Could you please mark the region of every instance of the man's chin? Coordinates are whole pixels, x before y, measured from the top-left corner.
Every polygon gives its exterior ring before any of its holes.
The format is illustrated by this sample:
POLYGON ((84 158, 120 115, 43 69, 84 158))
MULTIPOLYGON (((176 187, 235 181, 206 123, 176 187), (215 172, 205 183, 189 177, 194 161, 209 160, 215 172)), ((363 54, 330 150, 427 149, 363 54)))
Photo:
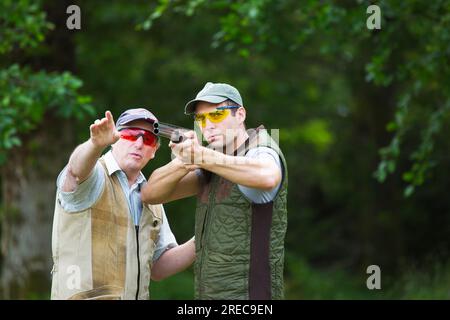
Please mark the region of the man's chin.
POLYGON ((221 139, 220 141, 215 141, 209 144, 207 147, 216 151, 221 152, 225 154, 233 154, 233 153, 237 147, 232 143, 230 143, 226 145, 224 143, 221 139))
POLYGON ((144 161, 141 159, 142 160, 133 159, 129 159, 129 161, 127 163, 127 167, 130 169, 134 170, 138 170, 140 171, 145 165, 144 161))

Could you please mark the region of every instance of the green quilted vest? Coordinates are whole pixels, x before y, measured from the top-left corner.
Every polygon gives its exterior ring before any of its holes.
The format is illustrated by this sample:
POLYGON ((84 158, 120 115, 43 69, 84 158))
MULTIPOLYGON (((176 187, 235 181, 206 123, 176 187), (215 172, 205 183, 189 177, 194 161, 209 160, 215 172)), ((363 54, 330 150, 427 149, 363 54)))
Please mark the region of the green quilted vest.
POLYGON ((195 299, 284 299, 283 269, 284 263, 284 242, 287 226, 287 188, 288 182, 287 165, 284 157, 278 146, 270 137, 261 125, 258 129, 249 129, 249 139, 234 154, 244 156, 248 150, 257 147, 269 147, 273 149, 279 154, 283 167, 283 180, 279 192, 272 202, 261 204, 256 204, 247 199, 240 191, 237 185, 221 177, 206 171, 201 175, 201 186, 197 201, 195 229, 196 249, 195 274, 195 299))

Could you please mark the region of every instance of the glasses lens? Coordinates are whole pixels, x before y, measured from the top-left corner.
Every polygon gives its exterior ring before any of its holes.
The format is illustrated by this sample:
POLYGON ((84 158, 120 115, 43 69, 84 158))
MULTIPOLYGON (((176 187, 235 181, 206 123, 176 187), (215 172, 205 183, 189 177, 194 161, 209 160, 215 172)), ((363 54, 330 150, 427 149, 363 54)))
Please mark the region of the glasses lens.
POLYGON ((203 114, 195 114, 194 116, 194 120, 200 122, 204 121, 205 117, 205 115, 203 114))
POLYGON ((194 117, 194 121, 198 122, 201 127, 205 127, 206 125, 206 119, 205 114, 195 114, 194 117))
POLYGON ((136 141, 138 139, 138 135, 134 132, 130 131, 130 129, 125 129, 121 131, 120 132, 120 137, 123 139, 131 141, 136 141))
POLYGON ((220 122, 228 115, 229 111, 228 109, 224 110, 219 110, 212 112, 208 113, 208 117, 210 120, 211 121, 215 123, 220 122))
POLYGON ((221 109, 223 110, 218 110, 211 112, 207 113, 195 114, 194 116, 194 120, 198 122, 202 127, 206 127, 206 119, 208 119, 212 122, 214 123, 218 123, 222 121, 228 116, 230 112, 229 109, 221 109))
POLYGON ((153 134, 147 131, 145 131, 145 134, 143 136, 143 140, 144 144, 154 147, 157 143, 157 137, 153 134))
POLYGON ((141 129, 127 128, 129 129, 124 129, 120 131, 120 134, 121 138, 127 140, 132 141, 136 141, 139 137, 143 136, 143 143, 146 145, 154 147, 157 143, 158 138, 152 133, 148 131, 141 129))

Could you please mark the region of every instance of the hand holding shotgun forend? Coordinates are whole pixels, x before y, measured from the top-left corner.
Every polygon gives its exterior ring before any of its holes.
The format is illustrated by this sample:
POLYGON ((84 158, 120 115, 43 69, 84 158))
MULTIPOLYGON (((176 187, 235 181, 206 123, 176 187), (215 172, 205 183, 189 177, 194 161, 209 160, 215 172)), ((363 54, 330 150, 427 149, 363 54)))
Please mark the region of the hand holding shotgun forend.
POLYGON ((165 138, 169 139, 174 143, 181 143, 186 138, 183 133, 191 130, 185 128, 170 124, 161 122, 154 122, 153 125, 153 133, 158 136, 161 136, 165 138))

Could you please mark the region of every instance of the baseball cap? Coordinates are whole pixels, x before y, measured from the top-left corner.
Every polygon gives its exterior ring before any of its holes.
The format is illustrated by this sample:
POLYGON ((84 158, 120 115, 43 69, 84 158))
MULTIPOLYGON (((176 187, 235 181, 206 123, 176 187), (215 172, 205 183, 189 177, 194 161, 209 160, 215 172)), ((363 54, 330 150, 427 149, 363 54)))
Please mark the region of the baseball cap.
POLYGON ((243 107, 243 102, 240 94, 238 90, 234 87, 228 84, 222 83, 217 83, 207 82, 201 91, 197 95, 194 99, 188 102, 185 107, 185 114, 190 114, 194 112, 196 103, 202 101, 212 103, 220 103, 228 99, 233 101, 243 107))
POLYGON ((123 112, 119 117, 116 122, 116 126, 117 130, 119 130, 124 127, 129 123, 136 120, 143 120, 148 122, 151 124, 158 123, 158 119, 149 111, 147 109, 141 108, 135 108, 133 109, 129 109, 123 112))

